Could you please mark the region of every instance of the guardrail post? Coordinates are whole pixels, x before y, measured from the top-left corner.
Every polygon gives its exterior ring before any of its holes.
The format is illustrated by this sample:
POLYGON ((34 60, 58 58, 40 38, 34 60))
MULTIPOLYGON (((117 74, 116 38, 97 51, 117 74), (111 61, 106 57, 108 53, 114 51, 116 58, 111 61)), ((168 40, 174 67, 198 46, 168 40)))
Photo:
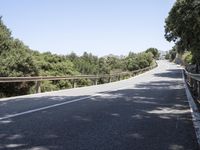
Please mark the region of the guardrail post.
POLYGON ((133 77, 132 76, 131 72, 129 75, 129 78, 133 77))
POLYGON ((121 76, 119 74, 118 76, 118 81, 122 80, 121 79, 121 76))
POLYGON ((75 87, 77 86, 76 79, 73 79, 73 88, 77 88, 75 87))
POLYGON ((111 75, 109 78, 109 83, 113 82, 112 81, 111 75))
POLYGON ((191 87, 193 90, 193 81, 191 77, 189 77, 190 88, 191 87))
POLYGON ((41 81, 36 81, 36 87, 35 85, 36 91, 36 93, 41 93, 41 81))
POLYGON ((198 81, 194 80, 194 89, 193 89, 195 97, 197 94, 198 96, 198 81))
POLYGON ((196 81, 198 82, 198 88, 197 95, 198 93, 197 98, 200 103, 200 81, 196 81))
POLYGON ((190 79, 189 75, 186 74, 187 78, 187 82, 189 85, 190 87, 190 79))
POLYGON ((94 85, 98 85, 98 78, 95 78, 94 83, 94 85))

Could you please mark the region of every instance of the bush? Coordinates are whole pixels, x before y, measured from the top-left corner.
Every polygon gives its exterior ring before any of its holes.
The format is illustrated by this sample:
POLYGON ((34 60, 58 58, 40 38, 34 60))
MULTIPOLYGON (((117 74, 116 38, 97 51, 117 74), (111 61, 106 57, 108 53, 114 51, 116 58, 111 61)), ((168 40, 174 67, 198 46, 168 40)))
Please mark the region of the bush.
POLYGON ((191 52, 185 52, 182 56, 182 58, 184 65, 188 65, 192 64, 192 56, 191 52))

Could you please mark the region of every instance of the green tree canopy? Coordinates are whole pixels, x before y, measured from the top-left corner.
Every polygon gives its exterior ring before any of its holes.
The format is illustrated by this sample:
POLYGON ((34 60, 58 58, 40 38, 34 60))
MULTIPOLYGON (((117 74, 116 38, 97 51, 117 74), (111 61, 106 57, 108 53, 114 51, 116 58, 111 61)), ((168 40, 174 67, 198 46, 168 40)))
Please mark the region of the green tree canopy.
POLYGON ((9 45, 10 41, 12 38, 11 37, 11 33, 9 29, 5 26, 2 20, 2 17, 0 17, 0 54, 4 51, 9 49, 9 45))
POLYGON ((166 22, 165 29, 165 37, 169 42, 174 41, 176 45, 176 48, 179 53, 186 51, 186 50, 191 51, 193 56, 196 61, 197 66, 199 66, 200 62, 200 1, 198 0, 177 0, 173 7, 172 8, 169 13, 169 15, 166 19, 165 24, 166 22))
POLYGON ((151 52, 152 53, 154 58, 157 59, 158 59, 160 55, 158 49, 156 48, 148 48, 145 52, 147 53, 151 52))

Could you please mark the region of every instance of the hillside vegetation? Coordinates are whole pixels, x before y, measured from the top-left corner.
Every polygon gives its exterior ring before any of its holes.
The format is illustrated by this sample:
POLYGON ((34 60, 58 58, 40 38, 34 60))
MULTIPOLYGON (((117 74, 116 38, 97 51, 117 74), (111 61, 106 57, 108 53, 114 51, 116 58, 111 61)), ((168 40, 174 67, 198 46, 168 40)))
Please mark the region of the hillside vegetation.
MULTIPOLYGON (((11 32, 2 21, 2 18, 0 18, 0 77, 19 77, 42 76, 64 76, 68 75, 89 74, 108 74, 120 72, 125 71, 132 71, 150 66, 153 64, 153 60, 158 57, 158 50, 154 48, 150 48, 144 52, 136 54, 131 52, 126 56, 121 57, 110 55, 103 57, 97 57, 90 53, 84 52, 82 56, 79 56, 72 52, 71 54, 67 55, 61 55, 53 54, 49 52, 41 53, 37 51, 31 49, 18 39, 13 38, 11 32)), ((25 82, 23 83, 0 83, 0 97, 5 97, 33 93, 34 89, 34 82, 25 82)), ((59 81, 46 81, 42 82, 41 88, 42 92, 63 89, 72 87, 71 81, 65 80, 59 81)), ((80 80, 78 84, 81 85, 90 85, 93 83, 89 80, 80 80)), ((101 83, 105 82, 102 79, 101 83)))

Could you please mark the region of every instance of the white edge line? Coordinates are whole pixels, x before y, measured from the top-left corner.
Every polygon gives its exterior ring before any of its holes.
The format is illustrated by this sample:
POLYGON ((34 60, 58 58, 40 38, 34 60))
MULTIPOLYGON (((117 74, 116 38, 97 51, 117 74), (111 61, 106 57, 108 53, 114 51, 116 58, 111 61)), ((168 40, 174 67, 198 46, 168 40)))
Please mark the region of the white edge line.
POLYGON ((186 93, 189 104, 192 117, 194 127, 197 139, 197 141, 200 147, 200 114, 197 107, 191 94, 189 90, 186 82, 184 76, 183 69, 182 71, 182 75, 184 83, 186 93))
MULTIPOLYGON (((32 113, 48 109, 60 106, 67 104, 72 103, 79 101, 80 101, 91 98, 97 95, 99 96, 99 93, 96 93, 90 96, 84 97, 77 99, 76 99, 69 101, 64 102, 55 104, 42 107, 26 111, 18 113, 8 115, 4 117, 0 117, 0 121, 3 120, 13 118, 18 116, 22 116, 23 115, 32 113)), ((123 89, 130 87, 134 86, 133 85, 130 85, 128 86, 123 87, 113 90, 110 91, 115 91, 123 89)))

